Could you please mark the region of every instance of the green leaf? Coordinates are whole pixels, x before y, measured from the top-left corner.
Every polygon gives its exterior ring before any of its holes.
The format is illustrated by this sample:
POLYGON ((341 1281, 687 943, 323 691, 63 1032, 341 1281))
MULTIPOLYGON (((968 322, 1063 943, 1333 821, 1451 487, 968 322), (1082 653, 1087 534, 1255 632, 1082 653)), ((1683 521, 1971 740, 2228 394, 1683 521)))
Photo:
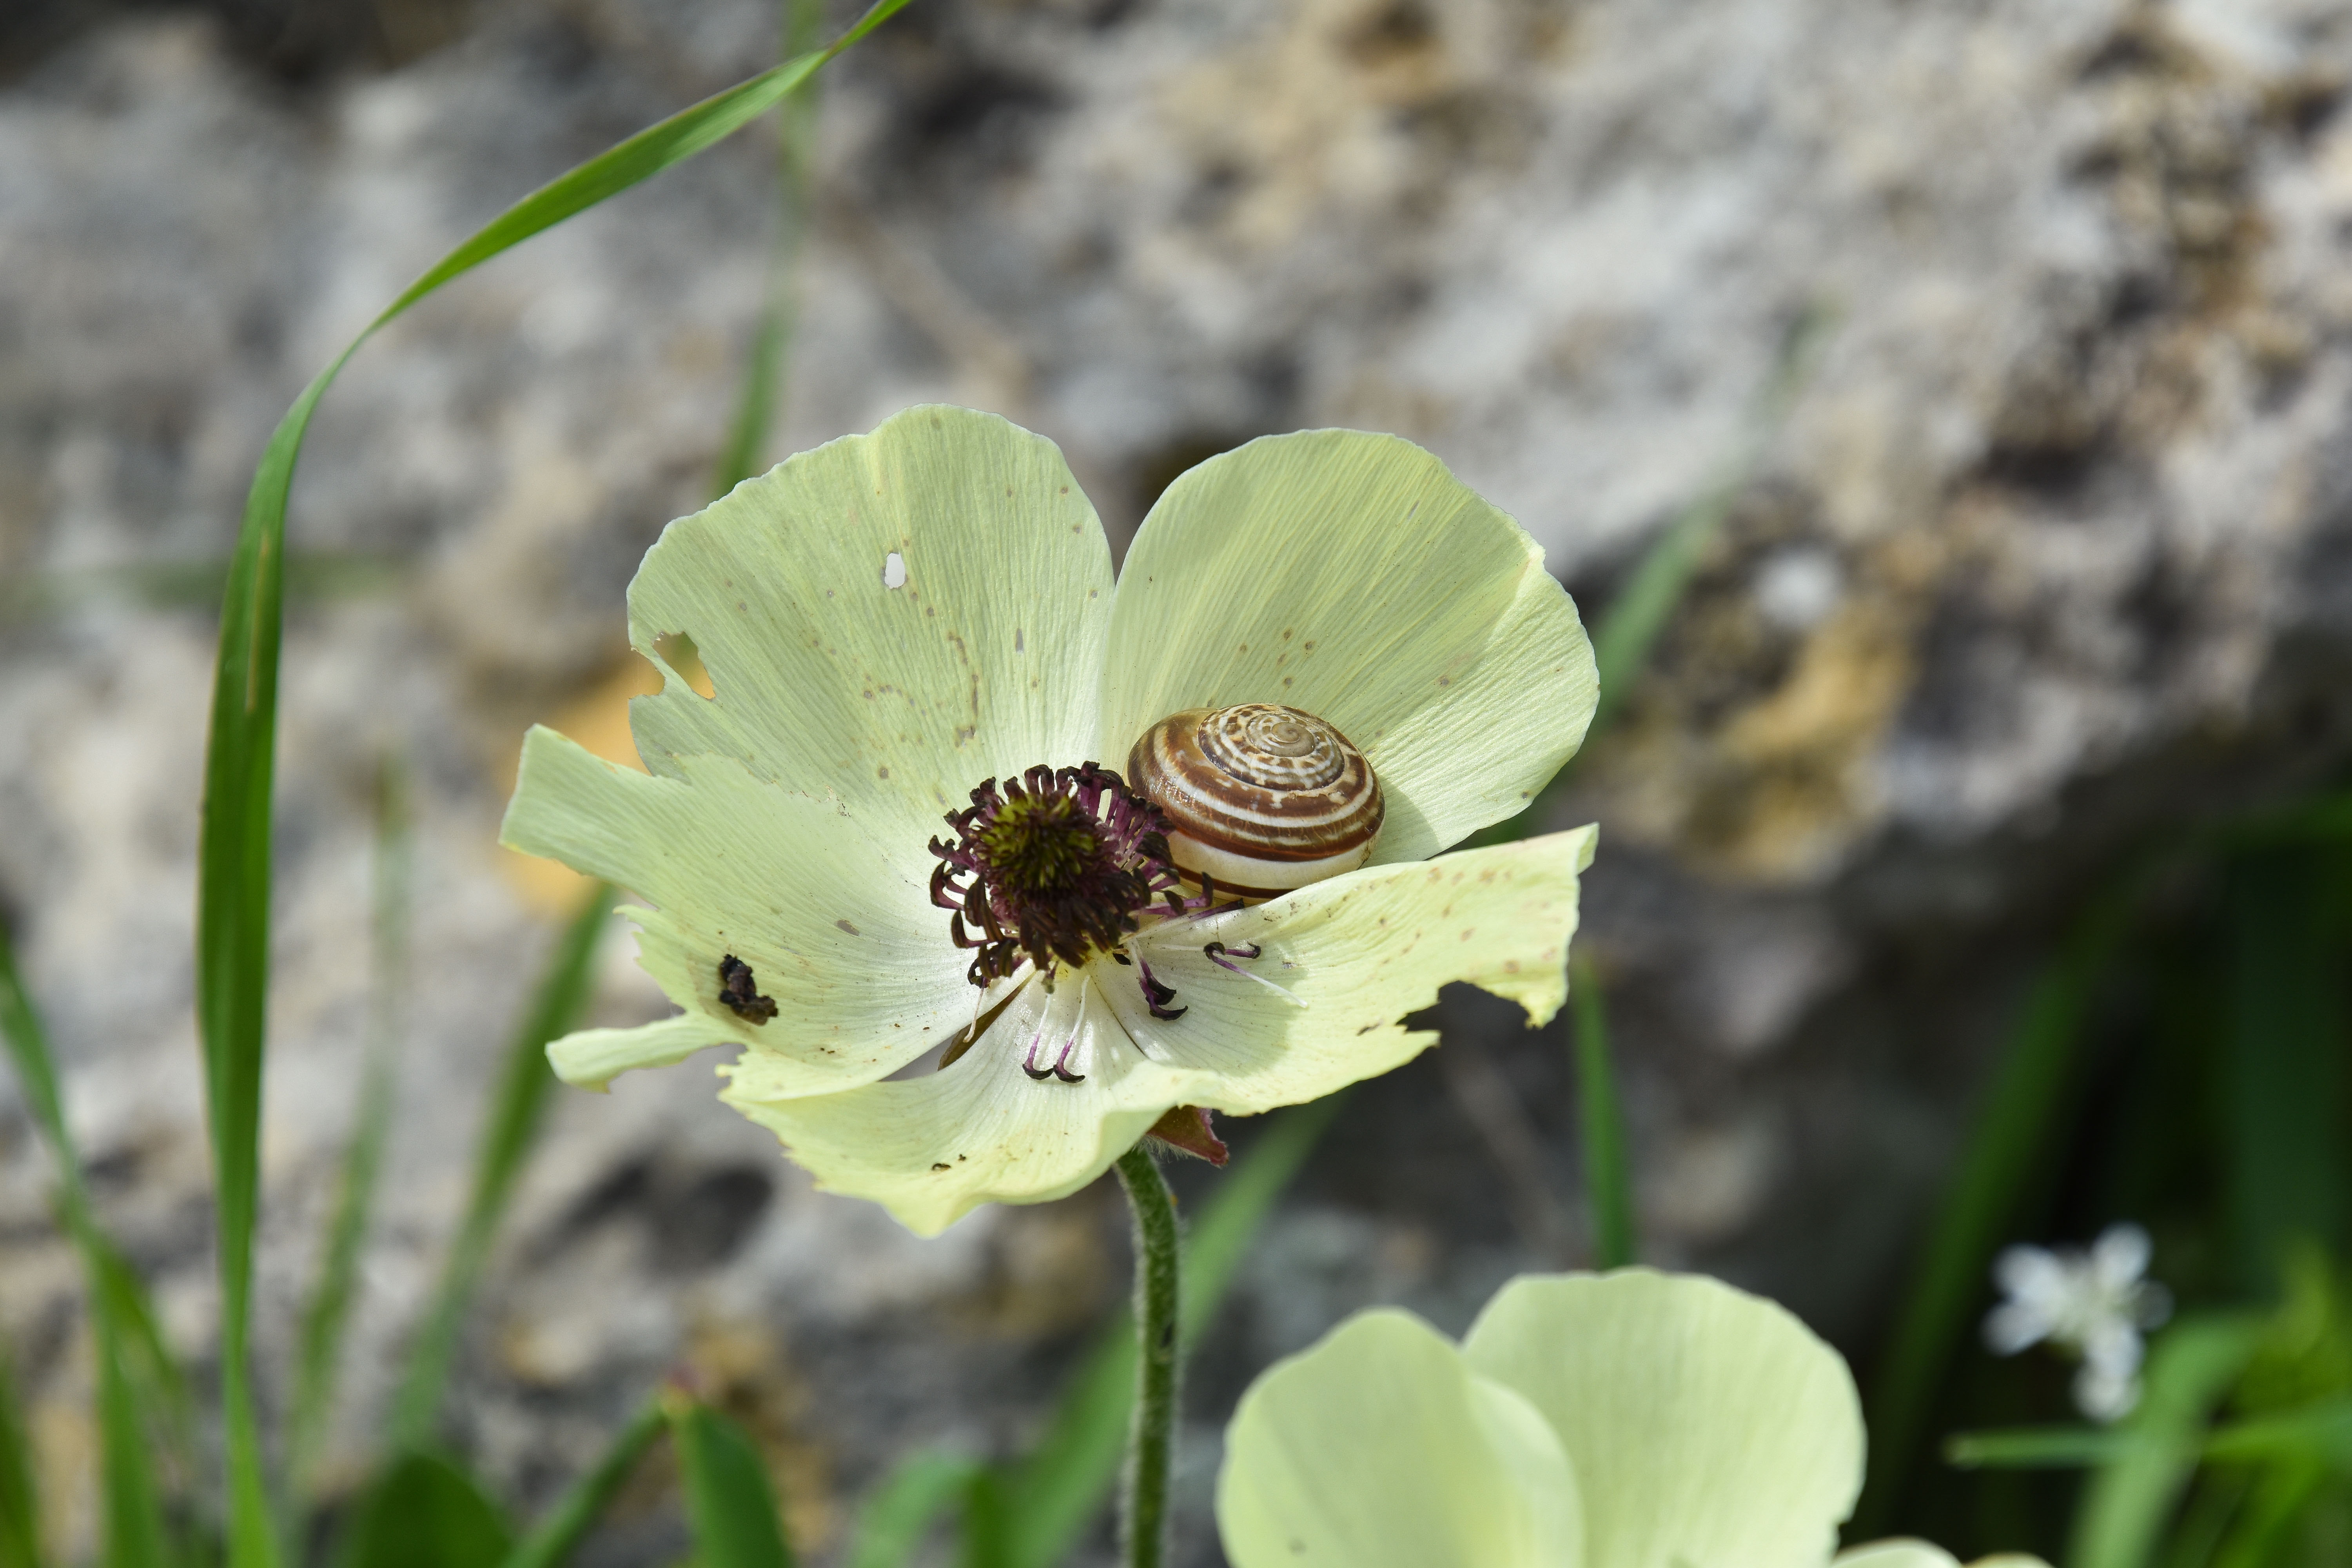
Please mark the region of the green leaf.
POLYGON ((34 1479, 32 1452, 22 1415, 22 1409, 5 1345, 0 1345, 0 1568, 38 1568, 41 1562, 38 1496, 34 1479))
POLYGON ((777 1500, 758 1447, 739 1426, 707 1405, 682 1402, 670 1417, 696 1548, 697 1568, 790 1568, 793 1559, 782 1535, 777 1500))
POLYGON ((965 1455, 921 1450, 904 1458, 869 1496, 860 1511, 856 1535, 847 1558, 848 1568, 901 1568, 914 1558, 938 1518, 966 1497, 982 1470, 980 1463, 965 1455))
POLYGON ((2118 1429, 2130 1442, 2095 1473, 2077 1514, 2068 1568, 2144 1568, 2200 1457, 2207 1419, 2225 1396, 2258 1346, 2263 1324, 2248 1317, 2184 1318, 2158 1338, 2150 1351, 2141 1404, 2118 1429))
POLYGON ((370 1489, 360 1509, 343 1560, 343 1568, 494 1568, 507 1558, 511 1533, 501 1511, 470 1476, 436 1454, 409 1453, 400 1457, 370 1489))
POLYGON ((225 592, 207 751, 199 858, 196 984, 215 1180, 221 1307, 221 1375, 229 1488, 229 1561, 233 1568, 266 1568, 277 1560, 247 1364, 252 1241, 258 1192, 258 1129, 267 997, 276 704, 285 581, 285 523, 296 462, 317 404, 362 342, 439 287, 503 250, 713 145, 784 99, 826 63, 903 7, 907 0, 880 0, 826 49, 802 56, 669 118, 540 188, 461 244, 411 285, 306 387, 274 431, 250 488, 225 592))
POLYGON ((401 1036, 409 971, 411 824, 404 769, 389 756, 380 765, 377 791, 367 1025, 355 1112, 315 1280, 303 1315, 287 1438, 290 1500, 298 1521, 310 1502, 310 1480, 327 1437, 356 1273, 390 1123, 395 1058, 401 1036))
POLYGON ((1633 1199, 1633 1185, 1622 1105, 1615 1088, 1607 1039, 1604 1001, 1596 973, 1587 960, 1574 959, 1571 997, 1575 1017, 1575 1047, 1583 1167, 1592 1242, 1593 1267, 1603 1271, 1634 1263, 1637 1251, 1633 1199))
POLYGON ((531 1006, 508 1048, 501 1081, 477 1152, 469 1203, 431 1306, 416 1335, 392 1416, 392 1441, 396 1447, 418 1447, 431 1442, 467 1304, 538 1128, 554 1077, 546 1061, 546 1045, 573 1028, 587 1000, 593 978, 593 955, 616 894, 607 883, 592 884, 575 917, 554 950, 531 1006))
POLYGON ((666 1426, 666 1411, 658 1400, 648 1400, 618 1434, 593 1468, 570 1487, 543 1519, 508 1555, 503 1568, 551 1568, 565 1560, 630 1477, 642 1455, 666 1426))
MULTIPOLYGON (((1108 1502, 1115 1485, 1129 1428, 1135 1387, 1135 1345, 1131 1318, 1124 1310, 1105 1331, 1066 1389, 1045 1436, 1031 1453, 998 1477, 1002 1510, 975 1510, 978 1531, 987 1531, 992 1512, 1002 1523, 1003 1540, 967 1541, 967 1555, 1011 1568, 1045 1568, 1065 1558, 1108 1502)), ((1274 1205, 1335 1115, 1342 1098, 1337 1095, 1276 1115, 1221 1180, 1187 1236, 1181 1276, 1181 1336, 1189 1343, 1205 1328, 1223 1301, 1234 1273, 1274 1205)))
POLYGON ((2027 995, 1957 1170, 1938 1206, 1866 1400, 1870 1440, 1867 1483, 1853 1521, 1852 1537, 1865 1540, 1883 1534, 1925 1433, 1929 1409, 1987 1285, 1987 1271, 2032 1183, 2037 1179, 2076 1081, 2076 1054, 2089 1000, 2126 932, 2146 868, 2112 886, 2083 912, 2027 995))
POLYGON ((90 1211, 79 1154, 62 1114, 52 1055, 43 1026, 17 973, 9 933, 0 926, 0 1027, 33 1119, 49 1143, 60 1174, 60 1207, 68 1231, 81 1254, 88 1284, 99 1373, 100 1468, 107 1562, 114 1568, 162 1568, 170 1555, 150 1440, 148 1412, 131 1363, 145 1362, 151 1387, 177 1387, 177 1369, 157 1333, 143 1288, 100 1229, 90 1211))
POLYGON ((2343 963, 2324 919, 2322 870, 2306 847, 2278 847, 2240 855, 2228 870, 2228 1037, 2220 1054, 2228 1152, 2227 1188, 2241 1286, 2260 1291, 2273 1280, 2289 1244, 2299 1236, 2330 1246, 2339 1238, 2352 1172, 2346 1147, 2352 1131, 2345 1118, 2347 1037, 2342 1005, 2343 963))

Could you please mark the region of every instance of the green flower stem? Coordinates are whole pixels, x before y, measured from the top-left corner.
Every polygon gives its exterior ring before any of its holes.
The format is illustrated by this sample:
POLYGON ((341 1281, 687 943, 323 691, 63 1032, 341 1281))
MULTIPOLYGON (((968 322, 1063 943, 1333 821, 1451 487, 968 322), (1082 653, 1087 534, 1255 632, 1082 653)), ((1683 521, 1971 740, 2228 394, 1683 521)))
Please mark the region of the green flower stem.
POLYGON ((1179 1234, 1173 1197, 1151 1156, 1139 1144, 1121 1156, 1115 1166, 1134 1211, 1136 1256, 1133 1313, 1139 1338, 1137 1392, 1122 1510, 1123 1558, 1129 1568, 1160 1568, 1166 1557, 1167 1513, 1179 1384, 1179 1234))

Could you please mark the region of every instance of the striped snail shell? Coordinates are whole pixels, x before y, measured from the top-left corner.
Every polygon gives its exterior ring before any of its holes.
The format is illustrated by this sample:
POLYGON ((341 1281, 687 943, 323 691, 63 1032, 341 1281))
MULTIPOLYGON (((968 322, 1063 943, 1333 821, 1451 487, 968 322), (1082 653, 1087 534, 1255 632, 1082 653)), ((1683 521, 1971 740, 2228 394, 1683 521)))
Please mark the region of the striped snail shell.
POLYGON ((1259 900, 1355 868, 1367 859, 1384 816, 1381 788, 1363 755, 1334 726, 1305 711, 1278 704, 1249 703, 1215 710, 1190 710, 1163 718, 1137 741, 1128 759, 1128 781, 1161 810, 1171 823, 1169 847, 1180 874, 1197 883, 1205 872, 1220 890, 1259 900))

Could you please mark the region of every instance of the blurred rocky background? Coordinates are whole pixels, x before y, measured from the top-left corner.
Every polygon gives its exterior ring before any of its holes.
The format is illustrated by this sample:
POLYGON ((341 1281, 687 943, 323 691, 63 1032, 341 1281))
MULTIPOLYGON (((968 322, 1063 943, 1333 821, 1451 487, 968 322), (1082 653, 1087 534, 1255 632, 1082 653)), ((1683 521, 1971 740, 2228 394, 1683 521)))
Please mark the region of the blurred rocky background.
MULTIPOLYGON (((1742 482, 1652 664, 1556 814, 1603 824, 1582 941, 1608 984, 1650 1256, 1772 1292, 1864 1360, 2027 971, 2063 910, 2132 848, 2326 776, 2352 738, 2352 12, 2332 0, 923 0, 826 75, 777 457, 939 397, 995 409, 1056 438, 1122 542, 1160 485, 1191 462, 1261 432, 1353 424, 1421 440, 1531 529, 1591 617, 1669 521, 1734 465, 1742 482), (1782 412, 1759 412, 1793 330, 1814 321, 1818 351, 1782 412)), ((101 1205, 200 1367, 216 1311, 191 972, 194 843, 217 563, 268 429, 306 380, 417 271, 518 195, 631 132, 772 61, 779 20, 766 0, 11 0, 0 19, 0 891, 56 1037, 101 1205)), ((521 728, 541 718, 615 744, 625 582, 665 521, 698 505, 723 442, 775 230, 772 138, 754 132, 495 261, 366 347, 327 401, 296 485, 291 546, 310 557, 288 635, 259 1362, 281 1367, 351 1116, 365 1011, 371 783, 380 755, 404 755, 418 784, 415 969, 391 1158, 330 1473, 354 1470, 456 1219, 490 1077, 575 888, 492 847, 521 728)), ((980 1215, 924 1243, 868 1205, 821 1195, 690 1067, 559 1098, 467 1340, 455 1435, 514 1498, 543 1501, 664 1370, 688 1364, 769 1443, 803 1545, 830 1562, 863 1489, 918 1442, 1017 1452, 1127 1278, 1116 1194, 980 1215)), ((1454 1329, 1505 1275, 1585 1257, 1565 1021, 1538 1034, 1468 993, 1444 1000, 1445 1047, 1356 1094, 1255 1249, 1193 1375, 1184 1561, 1215 1561, 1205 1510, 1222 1420, 1246 1376, 1368 1300, 1402 1300, 1454 1329)), ((92 1541, 90 1371, 77 1268, 50 1221, 50 1167, 11 1085, 0 1086, 0 1301, 66 1540, 92 1541)), ((652 1474, 595 1547, 597 1563, 669 1562, 685 1537, 652 1474)), ((662 1009, 614 939, 595 1004, 607 1023, 662 1009)))

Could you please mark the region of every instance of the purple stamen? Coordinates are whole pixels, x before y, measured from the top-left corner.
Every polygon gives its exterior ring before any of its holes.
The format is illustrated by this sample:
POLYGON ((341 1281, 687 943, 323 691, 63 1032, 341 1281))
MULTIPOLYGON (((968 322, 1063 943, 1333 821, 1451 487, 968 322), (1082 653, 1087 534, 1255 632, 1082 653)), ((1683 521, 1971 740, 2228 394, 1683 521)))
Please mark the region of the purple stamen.
POLYGON ((1261 949, 1255 944, 1230 948, 1222 942, 1213 941, 1204 945, 1203 953, 1213 962, 1231 972, 1239 974, 1245 973, 1227 957, 1252 961, 1261 955, 1261 949))
POLYGON ((1153 975, 1148 963, 1138 954, 1136 962, 1139 971, 1139 982, 1147 1001, 1147 1006, 1152 1016, 1165 1020, 1171 1020, 1181 1016, 1189 1009, 1182 1007, 1171 1009, 1166 1005, 1176 994, 1174 988, 1158 981, 1153 975))

